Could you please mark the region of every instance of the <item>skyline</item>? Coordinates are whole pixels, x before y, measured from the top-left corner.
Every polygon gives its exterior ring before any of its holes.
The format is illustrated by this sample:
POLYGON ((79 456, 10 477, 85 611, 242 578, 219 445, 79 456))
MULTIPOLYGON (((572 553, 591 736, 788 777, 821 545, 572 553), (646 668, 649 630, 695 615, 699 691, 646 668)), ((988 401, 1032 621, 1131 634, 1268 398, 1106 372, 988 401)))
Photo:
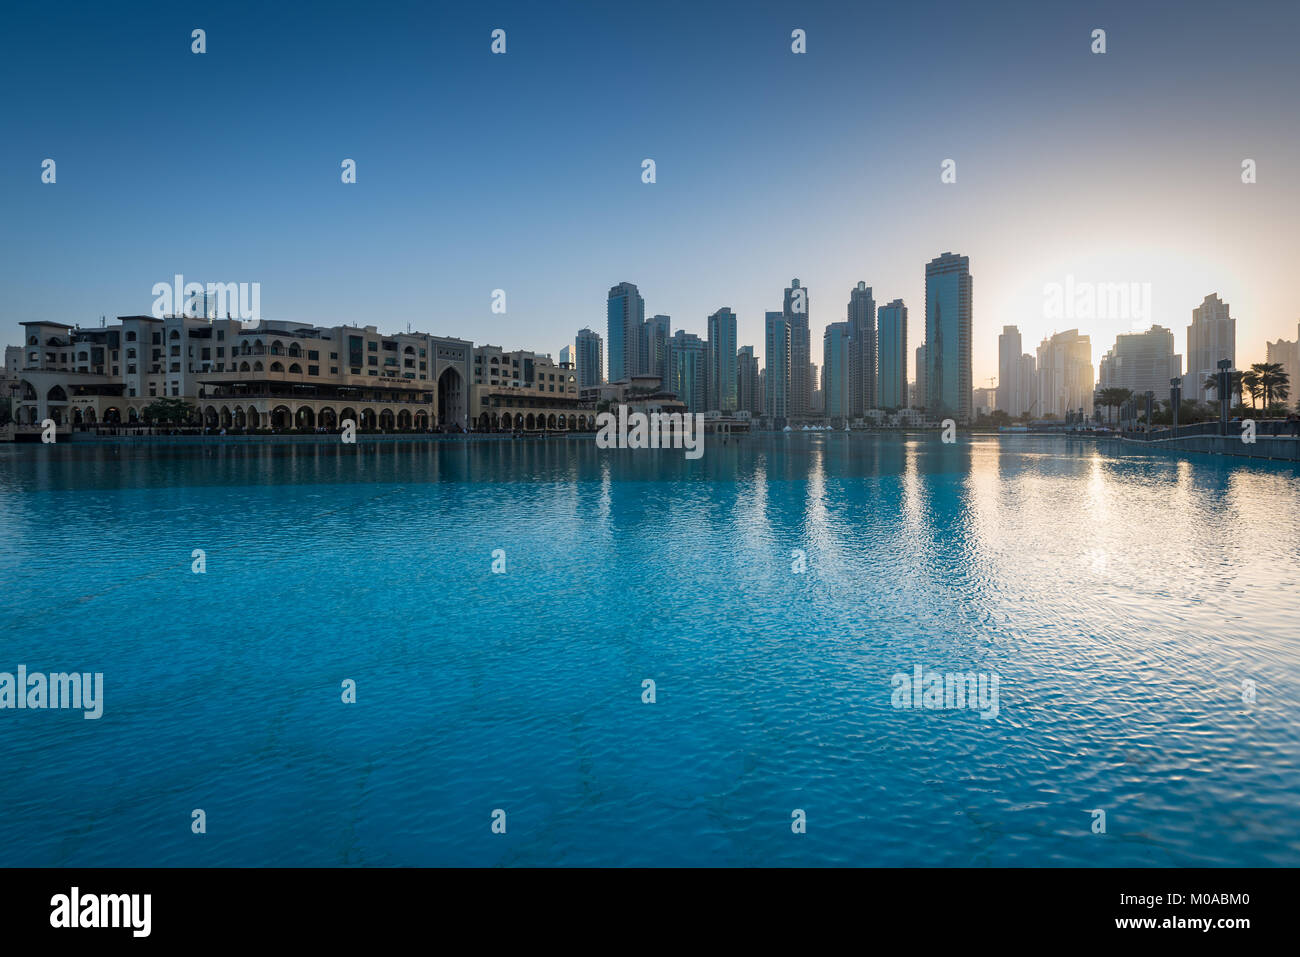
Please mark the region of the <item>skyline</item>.
POLYGON ((811 329, 845 320, 850 289, 863 280, 881 304, 900 298, 909 308, 908 343, 922 343, 923 264, 949 248, 969 256, 981 282, 974 313, 973 386, 997 375, 997 332, 1016 324, 1029 345, 1074 326, 1091 334, 1094 366, 1132 321, 1045 319, 1042 286, 1066 281, 1151 284, 1152 312, 1139 324, 1170 327, 1184 356, 1190 311, 1216 292, 1238 318, 1239 363, 1264 360, 1266 340, 1293 337, 1300 313, 1289 294, 1289 227, 1300 207, 1297 130, 1274 119, 1289 114, 1290 46, 1300 13, 1254 4, 1225 23, 1208 3, 1134 11, 1109 3, 1085 12, 950 8, 940 31, 918 12, 842 13, 826 5, 781 9, 714 8, 627 29, 626 14, 562 5, 558 16, 507 4, 486 17, 454 10, 438 20, 411 7, 376 12, 353 37, 286 11, 223 14, 164 7, 111 14, 69 3, 54 17, 21 10, 0 46, 11 81, 41 75, 42 97, 5 101, 8 137, 0 147, 0 207, 5 213, 2 274, 8 294, 0 329, 13 344, 21 320, 40 319, 92 326, 103 316, 148 313, 152 285, 180 273, 199 282, 261 282, 263 314, 269 319, 405 327, 554 354, 581 328, 604 329, 604 292, 614 280, 636 282, 651 313, 701 336, 717 308, 735 310, 738 340, 764 359, 763 319, 793 275, 811 291, 811 329), (890 40, 872 49, 873 73, 890 81, 864 84, 848 60, 874 32, 890 40), (678 66, 670 76, 621 69, 626 57, 653 62, 667 52, 678 66), (190 54, 189 28, 206 22, 208 53, 190 54), (508 29, 508 53, 489 53, 490 30, 508 29), (792 27, 808 31, 808 53, 789 52, 792 27), (1107 53, 1087 50, 1092 28, 1107 29, 1107 53), (357 160, 357 184, 338 182, 343 158, 357 160), (1206 54, 1239 65, 1229 72, 1200 69, 1206 54), (39 182, 44 158, 58 161, 57 183, 39 182), (1240 162, 1258 162, 1258 183, 1240 182, 1240 162), (772 150, 794 129, 807 149, 772 150), (655 158, 657 182, 641 183, 641 160, 655 158), (491 313, 493 289, 508 293, 507 314, 491 313), (957 182, 940 183, 941 162, 956 159, 957 182), (629 224, 610 241, 611 209, 629 224), (921 48, 942 70, 916 70, 921 48), (46 80, 40 66, 57 58, 59 74, 46 80))

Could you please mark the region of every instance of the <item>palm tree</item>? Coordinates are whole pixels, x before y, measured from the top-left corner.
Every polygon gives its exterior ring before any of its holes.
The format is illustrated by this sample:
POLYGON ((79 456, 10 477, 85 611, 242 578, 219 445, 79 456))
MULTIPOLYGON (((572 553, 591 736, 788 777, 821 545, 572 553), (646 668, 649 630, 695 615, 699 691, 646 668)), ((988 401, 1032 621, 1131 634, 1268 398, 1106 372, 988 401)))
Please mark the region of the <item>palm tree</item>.
MULTIPOLYGON (((1094 404, 1113 410, 1117 410, 1134 395, 1131 390, 1119 387, 1108 387, 1098 390, 1094 396, 1094 404)), ((1113 421, 1108 414, 1108 422, 1113 421)))
POLYGON ((1250 372, 1254 375, 1266 410, 1270 408, 1275 402, 1284 403, 1289 396, 1289 375, 1280 363, 1265 363, 1253 363, 1250 372))
POLYGON ((1253 412, 1256 408, 1256 404, 1261 391, 1259 373, 1253 368, 1243 372, 1241 379, 1242 387, 1244 392, 1249 394, 1251 401, 1251 407, 1253 412))
MULTIPOLYGON (((1243 386, 1243 371, 1234 369, 1229 371, 1229 398, 1234 395, 1241 397, 1243 386)), ((1206 376, 1203 386, 1204 390, 1211 390, 1218 394, 1219 386, 1219 376, 1216 372, 1206 376)))

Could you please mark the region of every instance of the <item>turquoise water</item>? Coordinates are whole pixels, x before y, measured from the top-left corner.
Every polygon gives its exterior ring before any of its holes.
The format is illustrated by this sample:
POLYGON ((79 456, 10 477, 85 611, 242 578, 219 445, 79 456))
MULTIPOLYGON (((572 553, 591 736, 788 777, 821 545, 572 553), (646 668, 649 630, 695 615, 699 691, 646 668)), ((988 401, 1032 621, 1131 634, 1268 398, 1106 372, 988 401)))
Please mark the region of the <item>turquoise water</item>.
POLYGON ((598 451, 592 442, 204 447, 0 446, 0 671, 102 671, 105 714, 94 721, 72 711, 0 710, 0 865, 1300 865, 1300 650, 1297 646, 1300 474, 1292 467, 1098 452, 1093 444, 1052 437, 975 437, 948 447, 931 437, 768 436, 708 446, 699 462, 674 451, 598 451), (918 667, 999 676, 999 713, 893 708, 891 677, 918 667), (207 834, 190 832, 194 808, 206 811, 207 834), (191 573, 194 548, 206 550, 206 574, 191 573), (357 682, 356 704, 341 702, 343 680, 357 682), (1092 833, 1094 809, 1106 810, 1106 834, 1092 833), (807 833, 792 833, 793 810, 806 812, 807 833), (493 810, 506 811, 506 833, 492 833, 493 810), (656 702, 642 703, 642 680, 655 681, 656 702), (493 574, 493 550, 505 549, 505 574, 493 574), (1256 682, 1256 701, 1243 702, 1242 681, 1256 682))

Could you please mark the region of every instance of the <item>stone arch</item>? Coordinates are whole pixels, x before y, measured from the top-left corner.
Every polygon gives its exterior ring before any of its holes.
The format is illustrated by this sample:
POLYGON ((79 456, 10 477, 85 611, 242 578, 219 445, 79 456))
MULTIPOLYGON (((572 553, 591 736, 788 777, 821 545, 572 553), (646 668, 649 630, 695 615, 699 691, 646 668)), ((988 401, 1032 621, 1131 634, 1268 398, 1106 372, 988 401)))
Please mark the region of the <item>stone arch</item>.
POLYGON ((317 416, 317 420, 319 427, 331 430, 338 428, 338 422, 335 410, 331 407, 326 406, 320 409, 317 416))
POLYGON ((260 360, 254 362, 252 371, 259 372, 264 371, 263 364, 260 360))
POLYGON ((480 415, 477 427, 481 430, 488 430, 491 426, 491 418, 490 413, 484 412, 480 415))
POLYGON ((449 366, 439 375, 437 383, 437 413, 440 421, 445 424, 454 423, 464 423, 467 419, 467 405, 465 384, 459 370, 449 366))
POLYGON ((47 391, 47 401, 54 401, 63 402, 67 401, 67 394, 61 386, 56 384, 47 391))
POLYGON ((379 428, 385 431, 392 431, 395 427, 395 416, 391 409, 385 408, 380 411, 378 419, 379 428))
POLYGON ((302 369, 299 363, 292 363, 289 368, 289 373, 294 374, 302 374, 302 369))
POLYGON ((360 427, 360 418, 356 410, 351 407, 344 407, 339 414, 339 426, 342 427, 344 422, 351 420, 355 427, 360 427))
POLYGON ((552 413, 547 416, 547 429, 552 430, 556 429, 557 425, 556 415, 552 413))
POLYGON ((412 416, 410 410, 402 409, 397 413, 396 422, 398 430, 409 431, 412 427, 412 416))
POLYGON ((283 373, 284 371, 284 367, 282 363, 278 361, 275 361, 271 363, 269 371, 283 373))
POLYGON ((221 428, 228 429, 233 427, 233 420, 231 412, 228 407, 223 405, 219 411, 219 423, 221 428))
POLYGON ((270 427, 273 429, 284 429, 291 428, 293 424, 293 417, 292 412, 287 405, 277 405, 270 411, 270 427))
POLYGON ((359 428, 367 430, 374 430, 376 427, 376 412, 371 408, 362 408, 360 416, 359 428))
POLYGON ((429 428, 428 421, 428 413, 423 410, 418 410, 414 416, 414 427, 419 430, 424 431, 429 428))
POLYGON ((315 429, 317 418, 315 410, 310 405, 303 405, 298 408, 295 419, 295 426, 299 429, 315 429))
POLYGON ((219 416, 217 410, 214 406, 208 406, 204 412, 204 426, 208 428, 217 428, 219 424, 219 416))
POLYGON ((110 407, 104 411, 103 419, 104 423, 110 425, 116 425, 121 423, 121 415, 120 410, 116 407, 110 407))
POLYGON ((261 428, 261 416, 256 407, 250 405, 247 409, 246 415, 247 421, 247 428, 255 430, 261 428))

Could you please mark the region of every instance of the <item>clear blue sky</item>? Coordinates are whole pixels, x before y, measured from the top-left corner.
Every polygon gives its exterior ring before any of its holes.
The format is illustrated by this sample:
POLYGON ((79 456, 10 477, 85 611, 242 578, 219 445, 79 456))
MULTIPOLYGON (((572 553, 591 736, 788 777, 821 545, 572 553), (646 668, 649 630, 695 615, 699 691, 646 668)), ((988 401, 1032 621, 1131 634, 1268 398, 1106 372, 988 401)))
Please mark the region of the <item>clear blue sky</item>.
MULTIPOLYGON (((881 303, 901 295, 911 306, 911 345, 920 344, 924 262, 947 249, 970 255, 975 282, 976 384, 996 372, 996 337, 1003 323, 1020 324, 1028 350, 1047 332, 1072 325, 1043 319, 1042 283, 1065 279, 1152 282, 1155 320, 1174 328, 1181 349, 1192 306, 1217 291, 1239 317, 1239 359, 1262 360, 1264 338, 1295 337, 1294 251, 1300 200, 1300 133, 1296 122, 1300 5, 1293 3, 957 3, 876 5, 811 3, 189 4, 53 4, 11 6, 0 45, 0 335, 10 344, 27 318, 93 325, 99 316, 149 312, 156 281, 260 282, 265 317, 414 329, 554 353, 584 324, 605 333, 604 294, 621 279, 638 283, 648 310, 703 335, 706 315, 727 304, 740 315, 740 341, 762 348, 762 317, 795 275, 810 287, 815 358, 823 325, 843 319, 850 287, 865 279, 881 303), (507 55, 489 53, 491 29, 507 30, 507 55), (1259 183, 1241 185, 1240 161, 1258 161, 1259 183), (1089 52, 1092 28, 1107 29, 1107 54, 1089 52), (358 184, 340 183, 342 159, 357 160, 358 184), (958 161, 958 183, 939 183, 943 159, 958 161), (791 54, 790 31, 807 30, 808 53, 791 54), (40 162, 57 160, 57 184, 40 183, 40 162), (207 54, 190 53, 193 28, 207 30, 207 54), (489 311, 494 288, 507 290, 507 315, 489 311), (658 183, 641 183, 641 159, 656 160, 658 183)), ((1132 323, 1083 323, 1098 357, 1132 323)))

